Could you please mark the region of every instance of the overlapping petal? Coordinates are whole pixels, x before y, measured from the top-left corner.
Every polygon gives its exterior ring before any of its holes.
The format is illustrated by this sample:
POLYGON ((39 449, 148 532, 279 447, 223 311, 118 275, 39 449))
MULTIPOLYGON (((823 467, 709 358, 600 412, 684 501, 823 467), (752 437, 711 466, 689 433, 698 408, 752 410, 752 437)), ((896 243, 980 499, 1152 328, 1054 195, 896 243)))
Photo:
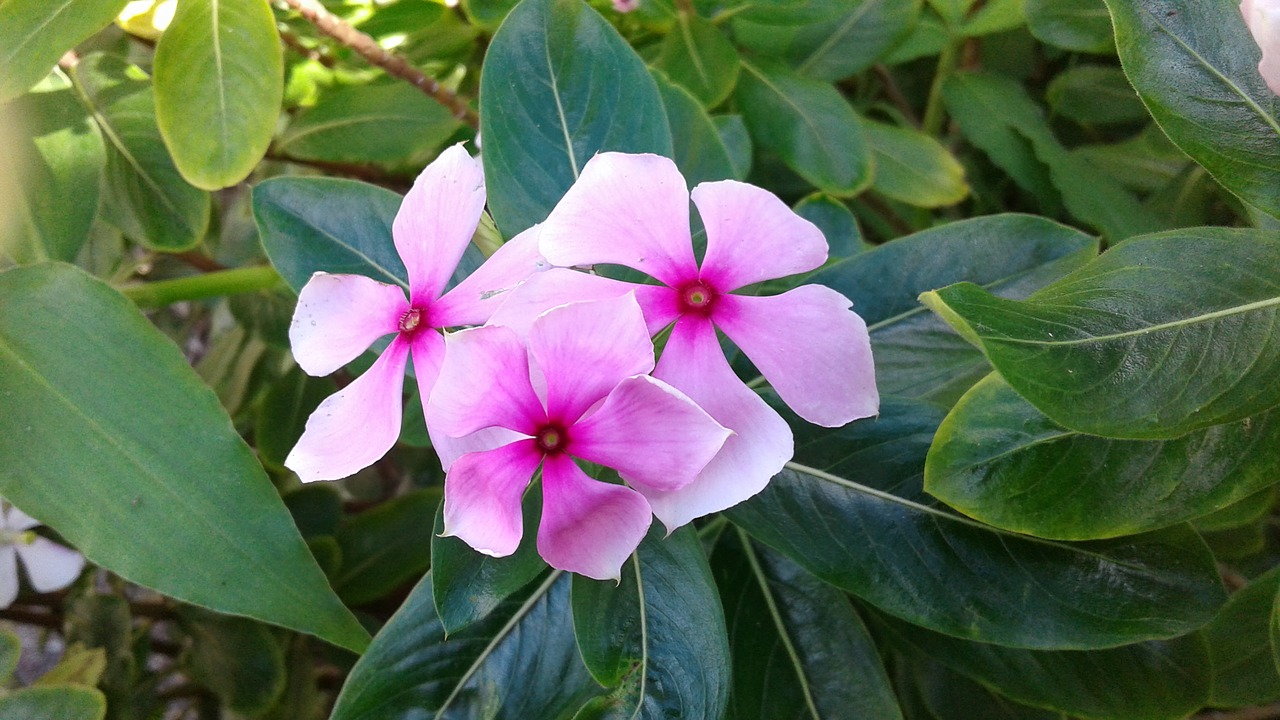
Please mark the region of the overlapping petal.
POLYGON ((85 559, 79 552, 50 541, 47 538, 36 536, 30 544, 18 543, 15 547, 18 555, 22 560, 33 589, 42 593, 55 591, 67 587, 78 577, 85 564, 85 559))
POLYGON ((498 557, 510 555, 518 547, 522 534, 521 500, 525 489, 542 458, 532 440, 524 439, 490 450, 465 454, 454 463, 446 479, 444 513, 444 536, 457 536, 479 552, 498 557))
POLYGON ((514 289, 537 272, 549 267, 538 251, 538 226, 534 226, 519 234, 504 244, 476 270, 432 305, 432 324, 436 327, 452 327, 485 324, 510 296, 514 289))
POLYGON ((869 338, 865 322, 850 310, 851 301, 835 291, 820 285, 805 285, 777 296, 766 297, 722 296, 714 314, 715 322, 750 358, 788 406, 804 419, 825 427, 837 427, 856 419, 873 416, 878 412, 879 398, 876 386, 869 338))
POLYGON ((551 264, 564 267, 604 263, 621 265, 642 271, 673 287, 697 275, 689 225, 689 195, 684 179, 670 158, 646 154, 601 153, 588 160, 577 180, 543 223, 540 239, 541 252, 551 264))
POLYGON ((634 486, 660 490, 675 490, 690 483, 722 447, 731 433, 681 392, 661 381, 647 376, 637 376, 624 380, 611 391, 600 408, 573 428, 570 452, 576 456, 617 470, 623 479, 634 486))
POLYGON ((621 297, 637 287, 632 284, 569 269, 552 268, 531 276, 510 294, 502 305, 492 316, 488 323, 510 328, 522 337, 527 337, 534 321, 541 315, 551 309, 568 303, 621 297))
POLYGON ((303 482, 337 479, 349 476, 378 460, 390 449, 399 435, 402 413, 403 380, 410 344, 397 336, 370 369, 342 390, 326 399, 308 419, 304 433, 285 461, 285 465, 296 472, 303 482))
POLYGON ((342 367, 361 354, 379 337, 398 332, 400 318, 410 306, 401 288, 381 283, 360 275, 316 272, 301 291, 289 331, 293 356, 304 371, 315 376, 327 375, 342 367))
POLYGON ((697 207, 706 231, 707 249, 701 266, 700 277, 721 292, 727 292, 756 282, 784 277, 818 268, 828 257, 828 244, 820 229, 794 212, 772 193, 756 186, 732 180, 701 183, 692 192, 692 200, 697 207))
POLYGON ((431 301, 440 296, 476 229, 485 203, 485 186, 481 163, 470 156, 462 145, 458 144, 445 150, 419 176, 405 197, 393 223, 393 238, 398 252, 405 265, 410 280, 410 297, 417 301, 431 301))
POLYGON ((561 454, 546 457, 543 467, 544 506, 537 539, 538 552, 551 566, 601 580, 619 580, 621 566, 642 540, 653 520, 650 508, 644 497, 630 488, 592 480, 568 456, 561 454))
POLYGON ((424 399, 429 398, 436 382, 442 365, 446 349, 443 336, 433 330, 425 329, 411 337, 408 341, 410 345, 415 378, 419 389, 420 397, 424 399))
POLYGON ((0 525, 4 528, 12 531, 19 532, 31 529, 41 525, 39 521, 31 517, 16 507, 10 505, 4 515, 3 521, 0 525))
POLYGON ((445 360, 425 408, 427 424, 438 433, 459 438, 488 427, 501 427, 532 435, 547 415, 531 386, 527 352, 520 338, 511 329, 487 325, 447 335, 445 360))
POLYGON ((717 340, 714 328, 709 321, 699 318, 684 318, 676 323, 654 375, 681 390, 721 424, 734 432, 693 483, 672 491, 661 491, 636 485, 649 501, 654 513, 670 531, 704 515, 731 507, 761 491, 793 455, 793 435, 785 421, 733 373, 717 340))

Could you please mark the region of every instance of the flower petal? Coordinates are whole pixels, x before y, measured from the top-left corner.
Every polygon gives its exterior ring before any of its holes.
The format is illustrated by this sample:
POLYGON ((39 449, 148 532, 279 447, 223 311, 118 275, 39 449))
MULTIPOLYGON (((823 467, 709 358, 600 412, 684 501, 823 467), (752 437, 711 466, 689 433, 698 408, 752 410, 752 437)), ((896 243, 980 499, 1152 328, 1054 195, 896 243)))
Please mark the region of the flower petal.
POLYGON ((488 323, 510 328, 521 337, 527 337, 535 319, 550 309, 574 302, 622 297, 640 286, 569 269, 555 268, 533 275, 509 294, 502 305, 492 316, 488 323))
POLYGON ((398 287, 381 283, 360 275, 332 274, 316 272, 301 290, 289 331, 290 342, 295 360, 304 371, 314 376, 325 376, 342 367, 365 351, 374 341, 383 336, 398 332, 400 318, 410 306, 402 290, 398 287))
POLYGON ((502 427, 531 436, 547 416, 531 385, 527 351, 519 337, 509 328, 486 326, 452 333, 445 337, 446 352, 439 376, 425 406, 427 426, 435 433, 460 438, 488 427, 502 427))
POLYGON ((425 329, 415 335, 410 342, 410 354, 413 364, 415 377, 424 408, 437 381, 446 351, 444 338, 440 333, 430 329, 425 329))
POLYGON ((525 489, 542 459, 532 440, 524 439, 488 451, 465 454, 454 463, 446 476, 443 536, 456 536, 481 553, 497 557, 509 556, 518 547, 522 534, 521 500, 525 489))
POLYGON ((543 223, 540 239, 541 252, 552 264, 563 267, 592 265, 599 263, 618 264, 644 272, 673 287, 697 277, 697 265, 693 254, 689 218, 689 196, 685 180, 671 160, 652 154, 627 154, 610 152, 597 154, 586 163, 579 177, 543 223))
POLYGON ((527 439, 531 436, 500 427, 490 427, 456 438, 437 432, 429 425, 427 429, 433 448, 440 460, 443 468, 447 473, 451 468, 452 464, 464 455, 492 450, 522 439, 527 439))
POLYGON ((649 505, 639 493, 627 487, 592 480, 565 454, 545 457, 543 468, 544 506, 537 539, 538 552, 551 566, 599 580, 619 580, 622 565, 643 539, 652 521, 649 505))
POLYGON ((504 244, 474 272, 443 296, 432 307, 432 323, 438 327, 452 327, 485 324, 510 296, 513 290, 536 273, 550 267, 538 250, 538 226, 533 226, 504 244))
POLYGON ((16 555, 16 551, 12 545, 0 545, 0 609, 9 607, 17 597, 19 589, 19 585, 16 555))
POLYGON ((731 507, 761 491, 794 455, 792 431, 784 420, 734 374, 723 354, 712 325, 707 320, 686 318, 677 322, 660 359, 655 375, 683 391, 719 422, 734 432, 694 482, 675 491, 659 491, 637 486, 649 501, 656 516, 672 531, 696 518, 731 507))
POLYGON ((423 170, 405 197, 393 223, 393 237, 397 250, 405 265, 410 283, 410 297, 416 302, 428 302, 438 298, 448 282, 477 227, 485 202, 485 186, 481 163, 469 155, 461 143, 445 150, 423 170))
POLYGON ((10 505, 4 516, 3 527, 9 530, 19 532, 27 530, 42 525, 39 521, 26 514, 15 506, 10 505))
POLYGON ((297 473, 303 482, 338 479, 352 475, 381 458, 394 444, 400 432, 403 400, 403 381, 410 345, 398 336, 369 369, 353 382, 321 403, 308 419, 304 433, 286 459, 285 465, 297 473))
POLYGON ((796 214, 774 194, 756 186, 731 180, 701 183, 693 190, 692 197, 706 229, 707 248, 702 264, 701 277, 721 292, 727 292, 759 281, 784 277, 817 268, 826 261, 829 249, 825 236, 814 224, 796 214))
POLYGON ((802 418, 824 427, 838 427, 853 420, 877 414, 879 403, 868 333, 863 319, 850 310, 852 302, 832 289, 817 285, 805 285, 777 296, 766 297, 722 296, 714 312, 714 321, 743 351, 755 364, 784 401, 802 418))
POLYGON ((642 312, 633 295, 629 294, 621 297, 568 304, 548 311, 534 321, 528 337, 529 356, 546 381, 546 404, 548 417, 566 423, 573 423, 590 407, 603 398, 625 378, 648 373, 654 368, 653 346, 646 328, 642 312))
POLYGON ((660 490, 674 490, 691 482, 721 448, 732 433, 717 422, 685 395, 668 384, 647 376, 637 376, 623 380, 609 393, 602 406, 570 430, 570 452, 575 456, 616 469, 629 484, 660 490))
POLYGON ((53 542, 43 537, 37 536, 29 545, 20 543, 15 546, 18 555, 22 560, 33 588, 37 591, 43 593, 59 590, 68 586, 79 576, 85 565, 85 558, 78 552, 53 542))

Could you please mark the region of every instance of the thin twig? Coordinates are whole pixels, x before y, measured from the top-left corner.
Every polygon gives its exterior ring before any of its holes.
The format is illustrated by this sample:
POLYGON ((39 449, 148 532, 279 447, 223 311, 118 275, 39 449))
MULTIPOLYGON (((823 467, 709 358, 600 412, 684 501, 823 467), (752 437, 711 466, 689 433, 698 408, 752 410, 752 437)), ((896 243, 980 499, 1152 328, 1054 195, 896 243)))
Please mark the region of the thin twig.
POLYGON ((197 251, 184 251, 186 252, 171 253, 170 256, 196 269, 206 272, 212 272, 229 269, 225 265, 210 257, 197 251))
POLYGON ((375 165, 334 162, 299 158, 270 149, 265 155, 266 159, 314 168, 329 173, 361 180, 403 192, 407 191, 413 184, 413 176, 390 173, 375 165))
POLYGON ((10 607, 0 611, 0 619, 7 620, 21 624, 37 626, 58 631, 62 630, 62 618, 60 613, 49 613, 18 607, 10 607))
POLYGON ((455 117, 478 130, 478 116, 465 99, 444 87, 436 80, 428 76, 402 57, 379 46, 374 39, 328 11, 316 0, 283 0, 286 4, 297 11, 322 32, 340 43, 353 49, 368 61, 393 76, 407 81, 450 110, 455 117))
POLYGON ((326 68, 333 69, 337 64, 337 59, 326 48, 320 47, 313 48, 306 45, 300 37, 282 24, 278 24, 279 36, 286 47, 298 54, 308 59, 319 63, 326 68))
POLYGON ((898 85, 890 70, 884 64, 877 64, 872 67, 881 82, 888 98, 908 122, 918 130, 921 125, 920 120, 914 109, 898 85))

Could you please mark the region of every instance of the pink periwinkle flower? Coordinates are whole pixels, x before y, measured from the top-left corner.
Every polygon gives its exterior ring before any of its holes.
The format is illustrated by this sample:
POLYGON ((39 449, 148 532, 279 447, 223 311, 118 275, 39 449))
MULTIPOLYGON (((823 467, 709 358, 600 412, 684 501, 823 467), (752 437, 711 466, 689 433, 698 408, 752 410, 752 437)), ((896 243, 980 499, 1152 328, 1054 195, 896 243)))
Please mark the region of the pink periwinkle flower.
POLYGON ((1243 0, 1240 5, 1240 9, 1249 30, 1263 53, 1258 69, 1269 88, 1280 96, 1280 0, 1243 0))
POLYGON ((551 566, 597 579, 619 579, 621 565, 642 540, 652 521, 652 510, 642 493, 674 491, 690 483, 719 451, 730 433, 681 392, 647 375, 654 367, 653 347, 638 303, 631 294, 609 299, 572 303, 551 309, 532 321, 525 339, 510 328, 492 325, 449 334, 443 368, 425 411, 432 432, 457 439, 497 431, 506 437, 483 450, 466 453, 446 465, 444 534, 459 537, 480 552, 499 557, 514 553, 522 536, 521 499, 536 469, 542 467, 543 511, 537 534, 538 551, 551 566), (592 480, 575 462, 576 458, 614 469, 631 487, 592 480))
POLYGON ((662 285, 630 285, 560 269, 534 278, 512 296, 491 322, 520 325, 520 317, 565 295, 581 297, 615 295, 621 286, 636 294, 651 334, 675 323, 653 376, 680 389, 734 434, 695 482, 676 490, 638 487, 670 530, 703 515, 729 507, 759 492, 793 455, 793 436, 785 421, 735 375, 724 356, 716 333, 719 328, 749 357, 780 396, 801 418, 831 428, 878 413, 879 402, 867 328, 846 297, 825 286, 805 285, 773 297, 733 294, 746 286, 815 269, 827 259, 828 246, 820 229, 797 215, 772 193, 748 184, 730 180, 699 184, 691 194, 706 230, 706 252, 700 265, 693 251, 687 185, 672 160, 654 155, 604 153, 594 156, 541 227, 539 249, 549 263, 562 267, 615 264, 646 272, 662 285))
POLYGON ((328 375, 353 360, 384 335, 395 337, 368 371, 337 393, 326 399, 308 419, 305 432, 284 462, 305 482, 347 477, 378 460, 395 443, 401 428, 404 374, 410 357, 424 401, 435 382, 444 354, 443 328, 485 323, 507 290, 531 271, 537 258, 534 232, 526 233, 505 245, 476 272, 442 295, 476 228, 485 203, 485 187, 481 165, 459 144, 446 150, 422 172, 406 196, 392 225, 393 240, 408 273, 409 291, 359 275, 315 273, 301 291, 289 333, 293 354, 301 369, 314 376, 328 375))

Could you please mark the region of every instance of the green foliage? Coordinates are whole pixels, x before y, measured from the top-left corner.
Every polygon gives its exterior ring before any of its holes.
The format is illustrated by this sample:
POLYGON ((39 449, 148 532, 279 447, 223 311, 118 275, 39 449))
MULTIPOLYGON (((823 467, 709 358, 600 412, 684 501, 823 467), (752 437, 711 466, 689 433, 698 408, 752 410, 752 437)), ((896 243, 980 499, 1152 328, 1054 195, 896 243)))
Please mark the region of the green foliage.
POLYGON ((9 101, 26 91, 47 75, 63 54, 108 24, 121 10, 128 0, 71 0, 61 3, 50 3, 45 0, 7 0, 0 8, 0 65, 0 103, 9 101))

